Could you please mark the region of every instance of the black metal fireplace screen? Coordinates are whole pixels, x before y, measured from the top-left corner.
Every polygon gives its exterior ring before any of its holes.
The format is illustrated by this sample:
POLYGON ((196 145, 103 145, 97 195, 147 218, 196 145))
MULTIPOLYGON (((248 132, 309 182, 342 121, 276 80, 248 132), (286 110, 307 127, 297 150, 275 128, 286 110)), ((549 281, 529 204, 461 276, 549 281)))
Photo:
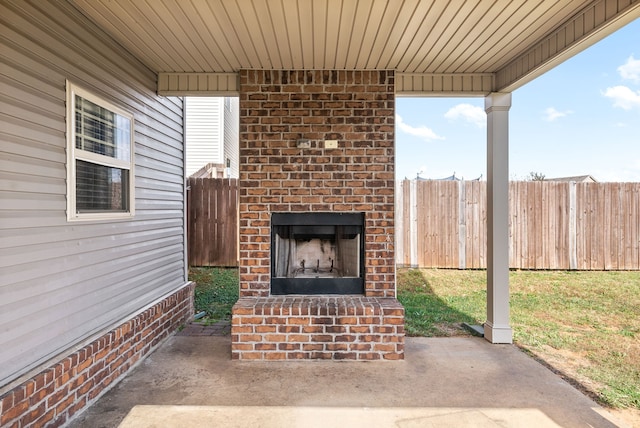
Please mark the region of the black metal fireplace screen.
POLYGON ((364 213, 336 213, 314 212, 312 213, 273 213, 271 220, 271 294, 277 295, 288 294, 364 294, 364 213))

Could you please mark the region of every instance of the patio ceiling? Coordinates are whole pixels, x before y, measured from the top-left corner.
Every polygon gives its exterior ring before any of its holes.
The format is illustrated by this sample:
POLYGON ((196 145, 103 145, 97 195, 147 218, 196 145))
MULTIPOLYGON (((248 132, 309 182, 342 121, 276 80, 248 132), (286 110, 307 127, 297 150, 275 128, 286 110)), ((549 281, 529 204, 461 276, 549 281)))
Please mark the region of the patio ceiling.
POLYGON ((640 16, 640 0, 449 0, 153 0, 69 0, 83 13, 159 75, 158 92, 165 95, 228 94, 237 92, 237 71, 241 69, 383 69, 397 71, 397 93, 407 95, 470 95, 481 96, 493 91, 511 91, 640 16))

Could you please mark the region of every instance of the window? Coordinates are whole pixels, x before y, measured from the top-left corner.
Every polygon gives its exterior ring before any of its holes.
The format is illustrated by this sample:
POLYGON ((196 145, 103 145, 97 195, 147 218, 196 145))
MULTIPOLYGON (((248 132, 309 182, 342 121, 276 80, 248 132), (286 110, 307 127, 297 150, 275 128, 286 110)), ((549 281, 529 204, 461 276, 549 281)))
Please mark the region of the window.
POLYGON ((134 215, 133 158, 133 115, 72 84, 67 81, 67 183, 68 189, 67 216, 69 220, 82 220, 129 217, 134 215))

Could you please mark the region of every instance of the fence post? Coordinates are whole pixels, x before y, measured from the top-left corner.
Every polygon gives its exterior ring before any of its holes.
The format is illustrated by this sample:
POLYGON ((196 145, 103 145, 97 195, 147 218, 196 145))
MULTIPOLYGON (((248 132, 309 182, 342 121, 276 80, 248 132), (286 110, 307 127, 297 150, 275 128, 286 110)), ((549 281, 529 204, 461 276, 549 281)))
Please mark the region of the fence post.
POLYGON ((410 200, 411 202, 409 219, 410 217, 410 266, 416 268, 414 267, 418 267, 418 242, 417 219, 417 180, 410 180, 410 200))
POLYGON ((458 241, 459 249, 459 269, 466 269, 466 198, 465 181, 461 179, 458 183, 458 191, 459 213, 458 211, 459 221, 458 241))
POLYGON ((569 231, 568 229, 569 237, 569 270, 577 270, 577 245, 576 210, 576 182, 572 180, 569 184, 569 231))

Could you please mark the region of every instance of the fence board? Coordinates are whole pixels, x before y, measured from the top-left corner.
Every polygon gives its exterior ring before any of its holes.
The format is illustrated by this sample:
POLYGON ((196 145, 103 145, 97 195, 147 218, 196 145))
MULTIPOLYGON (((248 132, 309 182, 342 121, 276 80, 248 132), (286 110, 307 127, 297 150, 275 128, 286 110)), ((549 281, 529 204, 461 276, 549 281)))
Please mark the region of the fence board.
POLYGON ((238 266, 238 188, 236 179, 196 178, 188 178, 188 250, 190 266, 238 266))
MULTIPOLYGON (((532 181, 534 182, 510 182, 509 210, 510 268, 522 269, 640 270, 640 183, 581 183, 532 181)), ((395 233, 402 234, 402 249, 397 252, 405 256, 396 260, 399 265, 408 267, 408 255, 412 244, 418 249, 417 262, 419 267, 486 269, 486 182, 421 181, 411 182, 406 180, 399 184, 399 205, 408 208, 396 214, 403 218, 397 223, 405 228, 395 233), (415 233, 409 231, 409 207, 415 203, 417 208, 415 233), (410 184, 416 187, 416 201, 403 200, 411 197, 410 184)))

